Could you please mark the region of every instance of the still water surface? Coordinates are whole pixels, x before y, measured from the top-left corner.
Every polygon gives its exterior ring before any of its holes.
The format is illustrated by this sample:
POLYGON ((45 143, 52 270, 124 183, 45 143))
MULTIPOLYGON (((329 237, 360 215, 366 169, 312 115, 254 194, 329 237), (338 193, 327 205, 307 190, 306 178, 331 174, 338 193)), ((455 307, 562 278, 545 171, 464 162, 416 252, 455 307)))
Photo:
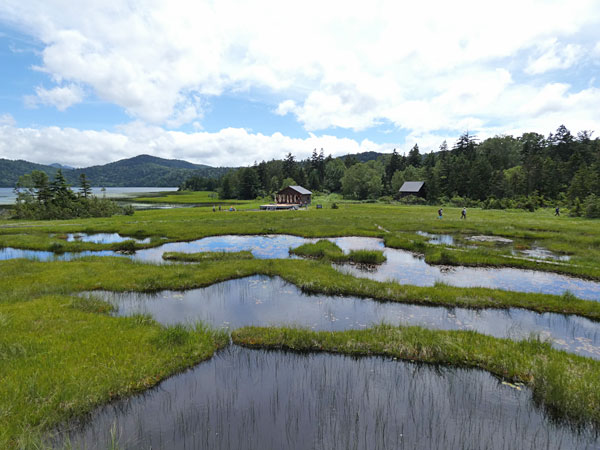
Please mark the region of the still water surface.
MULTIPOLYGON (((468 287, 485 287, 524 292, 536 292, 559 295, 569 291, 579 298, 600 301, 600 283, 548 272, 525 270, 510 268, 484 268, 456 267, 429 265, 421 258, 407 251, 384 247, 382 239, 359 237, 329 238, 346 251, 357 249, 374 249, 383 251, 387 261, 373 269, 367 270, 359 266, 346 264, 333 266, 339 271, 356 276, 382 281, 394 280, 401 283, 422 286, 432 286, 437 282, 443 282, 453 286, 468 287)), ((50 252, 22 250, 10 248, 0 249, 0 259, 25 258, 46 260, 68 260, 82 256, 94 255, 103 256, 126 256, 136 260, 155 263, 163 263, 162 254, 171 251, 189 253, 207 251, 231 251, 250 250, 256 258, 289 258, 289 249, 316 240, 287 235, 239 236, 226 235, 205 238, 189 242, 176 242, 137 251, 133 256, 111 251, 55 254, 50 252)))
POLYGON ((102 449, 110 448, 110 430, 115 428, 120 449, 324 449, 431 449, 456 450, 481 449, 598 449, 597 436, 586 433, 579 434, 567 426, 554 424, 532 403, 530 390, 519 391, 504 385, 487 373, 481 371, 433 367, 373 357, 357 359, 340 355, 314 354, 304 355, 274 351, 250 350, 235 346, 231 346, 208 361, 163 382, 156 389, 102 408, 92 416, 89 422, 71 432, 70 439, 75 448, 102 449))
POLYGON ((158 322, 168 325, 178 323, 192 323, 199 320, 218 328, 223 327, 233 329, 245 326, 299 326, 319 330, 337 331, 351 329, 361 329, 383 322, 394 325, 419 325, 427 328, 449 330, 472 330, 499 338, 524 339, 533 334, 549 340, 555 348, 594 358, 600 359, 600 324, 581 317, 549 313, 542 314, 515 308, 505 310, 432 307, 391 302, 380 302, 366 298, 316 295, 305 294, 297 287, 277 277, 254 276, 220 283, 204 288, 182 291, 163 291, 153 294, 133 292, 121 293, 98 291, 91 293, 117 306, 119 315, 129 316, 135 313, 150 313, 158 322))

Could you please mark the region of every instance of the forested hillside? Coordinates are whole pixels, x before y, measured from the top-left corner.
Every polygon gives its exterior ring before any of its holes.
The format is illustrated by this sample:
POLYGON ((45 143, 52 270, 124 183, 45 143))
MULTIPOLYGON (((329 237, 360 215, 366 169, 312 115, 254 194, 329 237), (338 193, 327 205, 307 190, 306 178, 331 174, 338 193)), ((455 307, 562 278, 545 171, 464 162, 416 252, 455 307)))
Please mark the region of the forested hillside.
MULTIPOLYGON (((194 164, 180 160, 171 160, 145 155, 140 155, 135 157, 114 162, 109 164, 76 169, 63 169, 63 174, 69 184, 77 185, 81 174, 85 173, 92 186, 134 186, 139 187, 148 186, 167 187, 178 186, 185 179, 194 176, 204 176, 218 178, 231 169, 225 168, 216 168, 208 166, 194 164)), ((16 161, 0 159, 0 187, 14 187, 20 176, 36 170, 42 171, 53 177, 57 171, 57 167, 37 164, 24 161, 16 161)))

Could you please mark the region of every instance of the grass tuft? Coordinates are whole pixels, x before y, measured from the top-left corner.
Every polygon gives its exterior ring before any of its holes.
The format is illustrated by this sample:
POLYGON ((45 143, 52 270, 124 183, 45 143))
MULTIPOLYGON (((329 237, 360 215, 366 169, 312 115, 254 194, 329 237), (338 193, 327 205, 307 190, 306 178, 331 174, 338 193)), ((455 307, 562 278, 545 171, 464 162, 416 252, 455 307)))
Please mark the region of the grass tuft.
POLYGON ((336 243, 324 239, 313 243, 307 243, 293 249, 290 249, 290 253, 300 256, 326 260, 338 263, 351 261, 360 264, 382 264, 386 259, 382 251, 374 250, 352 250, 346 255, 336 243))
POLYGON ((227 252, 223 251, 221 252, 203 252, 193 253, 171 252, 165 252, 162 257, 165 260, 188 262, 217 261, 230 260, 246 260, 254 258, 253 254, 249 251, 227 252))

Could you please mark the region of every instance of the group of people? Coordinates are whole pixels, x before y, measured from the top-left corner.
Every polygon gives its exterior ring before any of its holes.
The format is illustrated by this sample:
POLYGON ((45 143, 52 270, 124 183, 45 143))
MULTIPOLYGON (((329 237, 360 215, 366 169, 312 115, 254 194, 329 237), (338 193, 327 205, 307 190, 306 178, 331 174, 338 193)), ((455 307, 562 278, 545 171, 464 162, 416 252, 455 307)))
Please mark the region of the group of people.
MULTIPOLYGON (((466 207, 464 207, 461 212, 461 220, 467 218, 467 214, 466 207)), ((438 219, 443 219, 443 210, 441 207, 438 211, 438 219)))

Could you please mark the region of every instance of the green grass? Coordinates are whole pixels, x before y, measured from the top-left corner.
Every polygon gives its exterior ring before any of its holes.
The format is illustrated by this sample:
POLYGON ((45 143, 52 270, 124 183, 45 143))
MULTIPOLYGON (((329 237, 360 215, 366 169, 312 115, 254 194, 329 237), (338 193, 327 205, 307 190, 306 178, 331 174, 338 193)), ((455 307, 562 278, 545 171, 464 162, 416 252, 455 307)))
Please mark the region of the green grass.
POLYGON ((470 331, 437 331, 414 327, 397 327, 382 325, 370 329, 339 332, 317 332, 302 329, 245 327, 232 332, 233 343, 253 348, 280 349, 305 352, 310 351, 339 353, 356 356, 380 355, 405 360, 483 369, 503 379, 526 384, 532 389, 534 401, 556 418, 578 425, 592 424, 600 427, 600 362, 553 349, 550 345, 534 338, 518 342, 490 337, 470 331))
POLYGON ((54 295, 21 302, 0 304, 0 430, 0 448, 25 447, 38 440, 39 436, 71 418, 78 417, 111 400, 147 389, 166 377, 212 356, 215 350, 227 344, 227 336, 204 327, 163 327, 146 317, 117 318, 96 313, 109 310, 111 305, 101 306, 101 301, 54 295))
POLYGON ((313 258, 340 263, 349 261, 360 264, 382 264, 386 259, 382 251, 374 250, 352 250, 346 255, 337 244, 328 240, 320 240, 315 243, 307 243, 290 250, 290 254, 294 254, 300 256, 313 258))
POLYGON ((136 202, 147 203, 189 204, 220 205, 236 205, 246 203, 242 201, 234 199, 219 199, 217 192, 207 191, 178 191, 176 192, 168 191, 156 193, 155 195, 150 196, 136 197, 132 199, 136 202))
POLYGON ((171 252, 165 252, 162 257, 163 259, 167 260, 187 262, 192 262, 234 260, 245 260, 254 258, 253 254, 249 251, 227 252, 224 251, 220 252, 203 252, 193 253, 171 252))

